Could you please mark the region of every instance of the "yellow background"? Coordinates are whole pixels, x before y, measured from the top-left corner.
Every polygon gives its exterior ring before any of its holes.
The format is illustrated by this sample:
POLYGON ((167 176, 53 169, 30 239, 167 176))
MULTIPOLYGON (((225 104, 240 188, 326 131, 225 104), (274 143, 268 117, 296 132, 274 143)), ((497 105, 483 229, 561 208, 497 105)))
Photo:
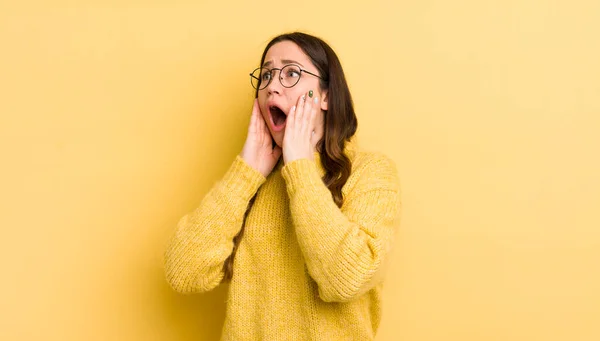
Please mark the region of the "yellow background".
POLYGON ((162 277, 162 251, 179 217, 193 209, 242 148, 253 97, 248 74, 257 65, 263 48, 271 36, 298 28, 325 38, 339 54, 348 77, 359 117, 359 141, 365 148, 383 151, 398 162, 403 188, 403 217, 394 262, 385 288, 384 315, 378 340, 434 341, 441 340, 600 340, 600 2, 545 0, 350 2, 152 1, 95 1, 15 2, 0 4, 0 79, 1 235, 0 340, 217 340, 224 315, 225 287, 205 295, 183 296, 172 292, 162 277))

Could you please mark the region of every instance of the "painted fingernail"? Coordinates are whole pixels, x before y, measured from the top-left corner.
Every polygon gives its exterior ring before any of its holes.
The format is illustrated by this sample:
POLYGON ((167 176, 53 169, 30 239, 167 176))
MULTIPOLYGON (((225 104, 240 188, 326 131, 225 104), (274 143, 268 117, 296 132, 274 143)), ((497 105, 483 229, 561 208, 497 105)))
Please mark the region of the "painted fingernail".
POLYGON ((302 95, 302 99, 304 102, 305 98, 305 95, 302 95))
POLYGON ((314 103, 317 104, 319 100, 319 98, 317 97, 314 98, 314 103))
POLYGON ((296 110, 296 106, 292 106, 291 111, 295 111, 296 110))
POLYGON ((313 98, 311 97, 313 97, 313 92, 311 89, 308 93, 309 97, 313 98))

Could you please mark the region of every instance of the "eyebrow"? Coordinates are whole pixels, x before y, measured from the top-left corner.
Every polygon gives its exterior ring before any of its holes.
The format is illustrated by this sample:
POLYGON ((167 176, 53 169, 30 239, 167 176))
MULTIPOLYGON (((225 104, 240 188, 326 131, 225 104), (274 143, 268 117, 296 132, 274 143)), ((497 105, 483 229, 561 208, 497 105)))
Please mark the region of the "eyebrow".
MULTIPOLYGON (((282 62, 282 63, 287 65, 288 64, 297 64, 301 66, 301 67, 305 67, 302 64, 296 61, 292 60, 285 59, 280 61, 282 62)), ((273 64, 272 61, 266 61, 262 66, 262 67, 266 67, 271 65, 273 64)))

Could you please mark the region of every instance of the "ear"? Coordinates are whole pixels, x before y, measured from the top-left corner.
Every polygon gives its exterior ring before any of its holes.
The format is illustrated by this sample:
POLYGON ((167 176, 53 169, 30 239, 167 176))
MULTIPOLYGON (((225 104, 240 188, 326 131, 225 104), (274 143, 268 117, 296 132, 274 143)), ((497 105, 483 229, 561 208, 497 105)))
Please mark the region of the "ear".
POLYGON ((321 94, 322 97, 321 102, 321 110, 327 111, 328 109, 328 90, 324 90, 321 94))

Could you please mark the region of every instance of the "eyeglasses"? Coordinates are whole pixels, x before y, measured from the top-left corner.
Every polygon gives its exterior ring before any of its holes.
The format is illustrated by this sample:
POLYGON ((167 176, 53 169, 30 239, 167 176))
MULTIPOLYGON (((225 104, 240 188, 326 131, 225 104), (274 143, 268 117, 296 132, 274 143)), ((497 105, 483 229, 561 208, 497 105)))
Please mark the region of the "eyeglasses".
POLYGON ((256 89, 261 90, 265 89, 271 82, 273 78, 274 71, 279 70, 279 80, 282 85, 287 88, 290 88, 296 85, 300 80, 302 72, 323 79, 322 77, 303 69, 296 65, 289 64, 281 68, 276 68, 270 69, 262 67, 257 68, 250 74, 252 86, 256 89))

